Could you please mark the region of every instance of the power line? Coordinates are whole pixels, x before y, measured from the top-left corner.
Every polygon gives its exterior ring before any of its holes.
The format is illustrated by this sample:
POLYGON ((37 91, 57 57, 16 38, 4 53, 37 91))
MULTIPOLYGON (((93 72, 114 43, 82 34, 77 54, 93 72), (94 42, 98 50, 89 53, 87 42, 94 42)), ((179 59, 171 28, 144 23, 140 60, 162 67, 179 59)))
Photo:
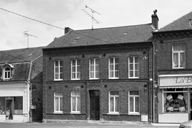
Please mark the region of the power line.
MULTIPOLYGON (((52 25, 48 23, 43 22, 29 17, 16 13, 2 8, 0 7, 1 10, 14 14, 18 16, 19 16, 32 20, 46 25, 54 27, 60 29, 64 30, 66 29, 53 25, 52 25)), ((110 42, 102 40, 102 39, 97 38, 82 34, 79 33, 75 31, 72 31, 75 33, 83 36, 97 40, 108 43, 110 43, 110 42)))
POLYGON ((54 27, 60 29, 64 30, 64 28, 59 27, 45 22, 35 19, 22 15, 8 10, 1 8, 0 9, 2 10, 16 15, 19 16, 32 20, 46 25, 54 27))

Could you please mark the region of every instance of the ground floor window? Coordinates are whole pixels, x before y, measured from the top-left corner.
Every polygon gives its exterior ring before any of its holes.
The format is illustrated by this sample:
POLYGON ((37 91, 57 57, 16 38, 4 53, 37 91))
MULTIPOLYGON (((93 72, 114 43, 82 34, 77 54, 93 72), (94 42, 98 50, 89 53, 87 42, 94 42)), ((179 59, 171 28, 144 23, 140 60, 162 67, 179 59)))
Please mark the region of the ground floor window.
POLYGON ((76 90, 75 90, 71 92, 71 112, 74 113, 80 113, 81 105, 81 100, 80 91, 76 90))
POLYGON ((119 92, 117 91, 110 91, 109 94, 109 113, 119 113, 119 92))
POLYGON ((16 114, 20 115, 18 114, 23 114, 23 97, 19 96, 17 97, 0 97, 0 114, 1 114, 5 115, 4 114, 8 115, 15 114, 16 116, 16 114))
POLYGON ((62 93, 56 92, 54 94, 54 112, 63 112, 63 97, 62 93))
POLYGON ((128 109, 130 114, 139 114, 139 105, 140 107, 139 100, 139 91, 129 91, 128 95, 129 97, 129 109, 128 109))
POLYGON ((184 89, 175 90, 177 89, 166 89, 164 92, 164 112, 175 113, 183 112, 187 112, 187 106, 188 92, 181 91, 184 89))

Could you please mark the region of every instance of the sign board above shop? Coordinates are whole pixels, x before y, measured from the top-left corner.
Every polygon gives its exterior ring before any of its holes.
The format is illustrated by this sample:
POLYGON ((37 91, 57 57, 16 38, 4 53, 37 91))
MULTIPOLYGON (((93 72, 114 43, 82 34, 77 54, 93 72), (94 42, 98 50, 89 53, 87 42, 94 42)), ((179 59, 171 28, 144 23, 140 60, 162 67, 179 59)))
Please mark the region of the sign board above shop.
POLYGON ((182 87, 187 88, 185 87, 190 88, 192 88, 192 74, 178 74, 174 75, 159 75, 159 81, 160 85, 159 86, 163 88, 164 87, 171 87, 169 88, 173 87, 177 87, 182 88, 182 87))

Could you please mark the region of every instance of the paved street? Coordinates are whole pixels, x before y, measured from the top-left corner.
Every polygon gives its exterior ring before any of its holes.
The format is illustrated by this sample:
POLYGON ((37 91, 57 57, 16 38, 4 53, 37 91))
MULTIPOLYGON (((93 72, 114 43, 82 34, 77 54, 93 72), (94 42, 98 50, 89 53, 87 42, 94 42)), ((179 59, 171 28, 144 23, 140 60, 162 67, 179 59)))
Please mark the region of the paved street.
POLYGON ((133 124, 109 124, 105 123, 107 124, 93 123, 0 123, 0 128, 179 128, 176 126, 153 126, 149 124, 135 125, 137 124, 131 125, 133 124))

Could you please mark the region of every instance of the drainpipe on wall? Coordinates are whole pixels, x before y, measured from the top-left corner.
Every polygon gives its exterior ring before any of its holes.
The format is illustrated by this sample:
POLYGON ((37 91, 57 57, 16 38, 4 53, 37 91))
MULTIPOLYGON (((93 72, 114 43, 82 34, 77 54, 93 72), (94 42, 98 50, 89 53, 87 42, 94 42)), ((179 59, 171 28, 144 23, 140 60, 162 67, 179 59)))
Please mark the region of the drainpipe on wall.
POLYGON ((156 113, 155 109, 156 107, 155 108, 156 104, 156 96, 155 92, 156 94, 154 85, 156 82, 155 76, 156 74, 156 66, 155 68, 156 64, 155 66, 156 62, 155 64, 156 60, 156 49, 155 44, 153 39, 152 43, 153 48, 153 52, 152 63, 153 63, 152 66, 153 66, 152 70, 153 74, 152 87, 152 98, 153 96, 152 101, 152 122, 155 123, 156 123, 156 113))
POLYGON ((29 73, 27 81, 27 85, 28 95, 27 93, 28 97, 28 107, 27 112, 28 110, 28 116, 29 122, 32 122, 32 112, 30 110, 30 106, 31 96, 30 87, 30 83, 32 68, 32 62, 31 60, 30 65, 29 73))

